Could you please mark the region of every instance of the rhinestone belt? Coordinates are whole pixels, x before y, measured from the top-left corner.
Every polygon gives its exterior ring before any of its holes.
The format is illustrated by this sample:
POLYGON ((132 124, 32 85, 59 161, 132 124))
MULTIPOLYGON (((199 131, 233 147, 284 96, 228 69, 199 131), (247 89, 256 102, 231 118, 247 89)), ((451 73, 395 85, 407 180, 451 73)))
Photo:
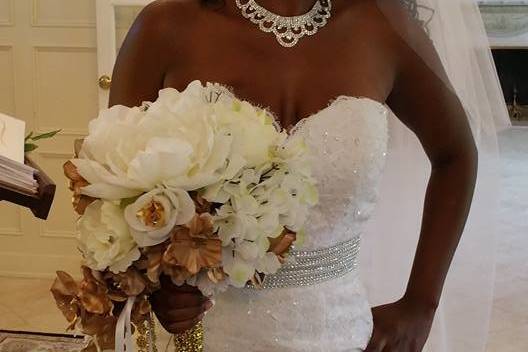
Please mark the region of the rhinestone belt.
MULTIPOLYGON (((357 266, 360 247, 360 236, 356 235, 353 239, 345 241, 331 247, 309 251, 291 251, 287 261, 276 274, 266 275, 260 288, 266 289, 308 286, 320 283, 343 276, 348 273, 353 271, 357 266)), ((255 288, 253 284, 248 284, 246 288, 255 288)))

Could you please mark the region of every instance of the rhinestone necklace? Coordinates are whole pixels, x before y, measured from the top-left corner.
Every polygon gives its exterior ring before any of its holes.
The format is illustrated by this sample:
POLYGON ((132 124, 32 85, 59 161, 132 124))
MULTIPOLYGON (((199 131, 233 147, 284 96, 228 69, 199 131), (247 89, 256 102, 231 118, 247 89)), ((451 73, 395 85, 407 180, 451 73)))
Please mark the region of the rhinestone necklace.
POLYGON ((242 15, 258 26, 261 30, 268 33, 273 31, 280 45, 287 47, 292 47, 296 45, 300 39, 306 35, 313 35, 326 24, 331 15, 331 0, 317 0, 312 9, 302 15, 288 17, 275 14, 259 5, 255 0, 248 0, 244 2, 241 0, 236 0, 236 4, 241 11, 242 15))

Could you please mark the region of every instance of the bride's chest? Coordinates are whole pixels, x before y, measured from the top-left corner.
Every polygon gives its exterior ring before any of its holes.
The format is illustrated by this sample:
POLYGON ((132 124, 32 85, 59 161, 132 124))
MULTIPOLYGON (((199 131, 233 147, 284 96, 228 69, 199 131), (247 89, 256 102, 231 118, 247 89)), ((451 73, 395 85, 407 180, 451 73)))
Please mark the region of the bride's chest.
POLYGON ((378 101, 385 101, 392 86, 391 65, 375 55, 370 56, 364 52, 333 52, 330 59, 328 52, 320 51, 305 55, 294 55, 285 57, 239 50, 231 42, 230 46, 215 52, 195 50, 184 55, 178 60, 178 64, 171 67, 165 76, 164 86, 182 89, 191 81, 197 79, 202 81, 219 82, 232 88, 237 96, 254 104, 267 108, 277 116, 284 127, 293 125, 302 118, 312 115, 327 106, 329 100, 341 95, 369 97, 378 101))

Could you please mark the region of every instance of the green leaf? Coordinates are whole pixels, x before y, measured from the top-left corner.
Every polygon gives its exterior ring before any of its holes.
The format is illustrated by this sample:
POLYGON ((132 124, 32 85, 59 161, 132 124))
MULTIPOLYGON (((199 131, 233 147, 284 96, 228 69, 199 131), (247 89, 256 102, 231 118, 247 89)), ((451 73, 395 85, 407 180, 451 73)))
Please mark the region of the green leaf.
POLYGON ((55 135, 61 131, 61 129, 57 130, 45 133, 32 137, 31 139, 34 141, 41 139, 45 139, 54 137, 55 135))
POLYGON ((39 147, 35 144, 31 143, 25 143, 24 149, 25 153, 31 152, 32 151, 38 148, 39 147))
POLYGON ((34 132, 32 131, 25 137, 25 141, 26 141, 32 137, 34 132))

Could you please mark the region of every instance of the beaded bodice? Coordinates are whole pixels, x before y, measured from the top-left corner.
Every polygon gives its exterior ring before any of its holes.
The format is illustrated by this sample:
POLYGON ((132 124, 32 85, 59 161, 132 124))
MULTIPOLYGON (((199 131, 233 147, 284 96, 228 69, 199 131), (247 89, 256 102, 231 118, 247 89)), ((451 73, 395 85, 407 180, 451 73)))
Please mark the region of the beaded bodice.
POLYGON ((378 183, 384 166, 387 149, 388 131, 387 122, 388 109, 380 103, 370 99, 343 96, 336 99, 329 106, 318 113, 300 122, 293 132, 303 134, 310 148, 313 173, 318 182, 319 202, 311 211, 309 219, 305 226, 306 234, 306 242, 303 249, 316 249, 333 246, 337 243, 346 241, 361 233, 376 204, 378 183))

